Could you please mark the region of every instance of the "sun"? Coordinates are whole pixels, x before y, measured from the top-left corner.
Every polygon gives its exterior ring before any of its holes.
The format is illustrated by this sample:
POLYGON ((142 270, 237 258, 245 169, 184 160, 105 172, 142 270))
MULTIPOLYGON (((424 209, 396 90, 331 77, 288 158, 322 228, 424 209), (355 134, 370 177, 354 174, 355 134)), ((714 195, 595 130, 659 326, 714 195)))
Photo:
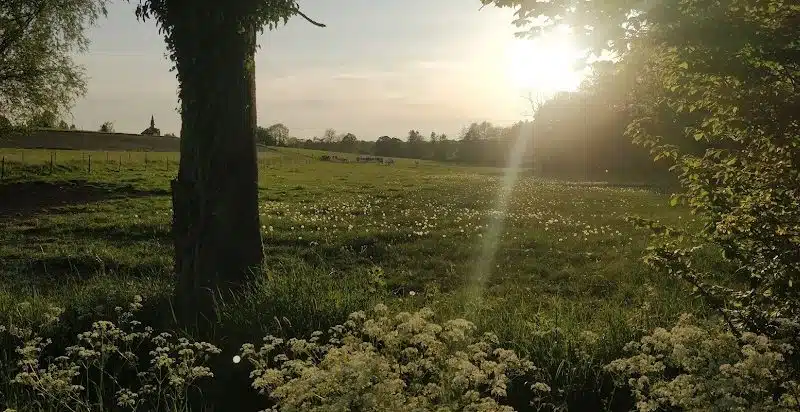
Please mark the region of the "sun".
POLYGON ((576 70, 574 66, 585 54, 576 48, 570 34, 567 30, 558 30, 534 39, 515 39, 508 43, 506 54, 506 67, 508 79, 515 87, 527 92, 549 95, 564 91, 576 91, 586 74, 586 70, 576 70))

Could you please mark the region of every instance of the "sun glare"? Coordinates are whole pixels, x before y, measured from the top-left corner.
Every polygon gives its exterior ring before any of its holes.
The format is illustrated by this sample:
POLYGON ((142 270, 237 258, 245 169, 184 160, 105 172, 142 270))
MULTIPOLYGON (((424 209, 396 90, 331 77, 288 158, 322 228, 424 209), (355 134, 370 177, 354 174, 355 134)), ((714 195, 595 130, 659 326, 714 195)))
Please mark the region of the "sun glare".
POLYGON ((515 39, 510 42, 507 48, 507 67, 509 79, 512 84, 523 91, 549 95, 562 91, 572 91, 576 90, 585 76, 584 70, 574 70, 575 62, 582 57, 582 53, 575 47, 568 32, 560 30, 534 39, 515 39))

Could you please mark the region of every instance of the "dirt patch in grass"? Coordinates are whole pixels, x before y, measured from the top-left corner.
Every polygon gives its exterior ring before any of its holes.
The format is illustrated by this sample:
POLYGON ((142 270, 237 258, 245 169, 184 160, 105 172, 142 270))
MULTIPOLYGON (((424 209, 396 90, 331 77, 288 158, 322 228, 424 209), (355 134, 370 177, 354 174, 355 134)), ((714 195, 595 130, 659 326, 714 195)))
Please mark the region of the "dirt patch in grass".
POLYGON ((73 180, 64 182, 17 182, 0 185, 0 217, 11 216, 26 216, 40 213, 51 208, 97 202, 112 199, 168 195, 168 190, 143 190, 137 189, 130 185, 119 185, 95 183, 79 180, 73 180))

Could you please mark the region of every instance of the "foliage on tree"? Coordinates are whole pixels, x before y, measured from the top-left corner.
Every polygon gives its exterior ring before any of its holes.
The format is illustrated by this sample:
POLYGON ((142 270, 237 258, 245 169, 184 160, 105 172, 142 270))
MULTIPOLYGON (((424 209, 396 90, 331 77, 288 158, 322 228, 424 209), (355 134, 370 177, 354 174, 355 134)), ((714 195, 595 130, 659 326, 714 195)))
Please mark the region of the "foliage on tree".
POLYGON ((424 138, 421 133, 417 130, 410 130, 407 139, 407 153, 408 157, 417 159, 428 158, 430 157, 426 150, 426 142, 424 138))
POLYGON ((291 136, 287 139, 286 144, 286 146, 293 147, 297 147, 300 141, 297 137, 291 136))
POLYGON ((84 94, 86 87, 83 69, 72 60, 75 53, 85 51, 88 45, 85 29, 105 14, 106 0, 5 0, 0 3, 0 112, 16 125, 27 124, 44 110, 57 115, 67 111, 76 98, 84 94))
POLYGON ((344 144, 353 144, 357 141, 357 137, 352 133, 348 132, 342 136, 341 141, 344 144))
POLYGON ((288 139, 290 131, 286 126, 281 123, 277 123, 266 128, 260 127, 257 128, 256 139, 258 143, 268 146, 285 146, 288 139))
MULTIPOLYGON (((495 139, 501 135, 501 128, 494 126, 491 122, 484 121, 480 123, 473 123, 462 130, 457 155, 459 160, 467 163, 478 164, 486 164, 487 157, 489 157, 487 152, 488 146, 487 142, 496 143, 495 139)), ((488 150, 494 152, 497 147, 488 150)))
POLYGON ((279 123, 271 126, 267 128, 267 132, 274 142, 275 145, 281 146, 285 145, 287 140, 288 140, 290 131, 285 125, 279 123))
POLYGON ((178 79, 182 121, 180 145, 181 158, 177 179, 173 181, 173 234, 175 245, 175 269, 179 280, 176 290, 176 309, 181 322, 192 325, 215 321, 214 304, 240 288, 260 266, 262 257, 258 204, 257 152, 255 143, 257 123, 254 62, 257 34, 266 29, 273 29, 295 15, 302 15, 295 0, 246 0, 226 2, 188 2, 180 0, 139 0, 136 10, 137 17, 156 21, 163 36, 178 79))
POLYGON ((0 140, 8 137, 21 131, 6 117, 0 114, 0 140))
POLYGON ((270 146, 274 146, 275 142, 267 131, 267 128, 260 126, 258 126, 256 130, 256 142, 263 145, 270 146))
POLYGON ((423 136, 422 135, 418 130, 413 130, 413 129, 409 131, 407 141, 411 145, 423 143, 425 141, 423 136))
POLYGON ((437 135, 435 140, 432 134, 432 145, 433 143, 432 156, 433 160, 444 161, 450 160, 454 153, 454 147, 457 142, 449 140, 446 134, 437 135))
POLYGON ((386 136, 381 136, 376 141, 374 149, 374 155, 380 156, 405 157, 406 150, 404 142, 398 138, 386 136))
POLYGON ((99 130, 100 132, 107 133, 114 133, 115 130, 113 122, 109 121, 105 121, 101 126, 99 130))
POLYGON ((30 128, 55 128, 57 124, 57 114, 50 110, 41 110, 36 113, 29 118, 27 125, 30 128))
POLYGON ((321 138, 323 142, 328 143, 336 143, 340 141, 340 138, 335 129, 329 128, 324 131, 322 138, 321 138))
MULTIPOLYGON (((517 25, 530 27, 528 34, 536 35, 562 23, 575 27, 578 39, 597 53, 605 47, 615 51, 620 63, 603 68, 610 76, 629 81, 623 100, 632 115, 627 135, 650 151, 656 159, 669 159, 682 184, 683 192, 673 197, 673 204, 685 204, 706 223, 702 231, 690 233, 641 220, 658 233, 647 262, 689 282, 697 294, 719 310, 729 329, 737 338, 746 333, 764 334, 779 344, 800 345, 800 178, 800 22, 800 3, 786 0, 758 0, 651 2, 646 9, 636 9, 637 2, 531 2, 516 0, 483 1, 500 7, 516 7, 517 25), (721 252, 733 269, 707 269, 698 264, 706 253, 721 252)), ((796 366, 798 359, 797 351, 780 351, 796 366)), ((800 372, 796 368, 789 374, 796 380, 800 372)))
POLYGON ((351 153, 356 151, 358 143, 357 137, 352 133, 345 133, 341 138, 340 142, 339 142, 343 152, 351 153))
POLYGON ((69 129, 69 127, 65 120, 60 120, 57 127, 59 128, 57 129, 65 130, 69 129))

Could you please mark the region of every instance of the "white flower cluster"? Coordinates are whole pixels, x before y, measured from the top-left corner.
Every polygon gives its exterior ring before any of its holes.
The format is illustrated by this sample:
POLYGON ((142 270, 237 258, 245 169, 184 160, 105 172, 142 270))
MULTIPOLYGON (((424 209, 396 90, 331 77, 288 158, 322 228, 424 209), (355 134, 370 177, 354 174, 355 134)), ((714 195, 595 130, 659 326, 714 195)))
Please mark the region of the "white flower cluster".
POLYGON ((787 411, 800 409, 800 386, 789 378, 790 365, 785 361, 784 354, 790 354, 793 349, 784 345, 776 345, 764 336, 747 333, 738 338, 727 332, 712 330, 695 325, 690 315, 683 315, 676 326, 669 330, 660 328, 637 342, 630 343, 626 349, 634 353, 631 357, 614 361, 605 368, 624 377, 637 398, 637 409, 641 411, 671 410, 720 411, 787 411))
MULTIPOLYGON (((0 328, 0 333, 7 331, 22 342, 16 350, 18 371, 12 383, 31 395, 23 404, 15 405, 18 411, 61 410, 96 410, 95 406, 107 404, 108 400, 102 398, 103 394, 116 393, 115 405, 127 410, 187 410, 187 394, 199 379, 214 377, 206 363, 210 355, 220 353, 219 349, 208 343, 190 341, 184 338, 176 339, 168 333, 155 334, 151 327, 141 328, 141 323, 133 319, 133 313, 141 308, 141 297, 137 296, 127 310, 117 306, 117 322, 99 321, 93 323, 91 330, 78 334, 78 344, 66 348, 65 353, 54 358, 44 357, 43 353, 51 341, 40 337, 29 328, 21 328, 13 324, 7 328, 0 328), (143 348, 153 348, 149 352, 149 366, 144 370, 139 370, 141 363, 137 354, 144 353, 143 348), (131 377, 125 383, 118 381, 121 376, 131 377)), ((49 323, 54 321, 51 315, 46 319, 49 323)))
MULTIPOLYGON (((331 329, 327 343, 321 340, 322 332, 316 332, 308 339, 291 339, 287 341, 268 336, 260 349, 251 344, 243 345, 241 355, 255 367, 251 374, 253 387, 276 400, 275 411, 436 411, 513 411, 511 407, 500 405, 497 401, 505 396, 511 378, 534 370, 532 363, 519 358, 513 351, 496 347, 498 343, 497 337, 491 334, 477 335, 474 324, 462 319, 452 320, 440 325, 432 321, 433 313, 428 308, 412 313, 391 314, 386 306, 378 305, 370 313, 358 312, 351 314, 348 321, 331 329)), ((536 387, 544 392, 550 388, 538 382, 536 387)))

